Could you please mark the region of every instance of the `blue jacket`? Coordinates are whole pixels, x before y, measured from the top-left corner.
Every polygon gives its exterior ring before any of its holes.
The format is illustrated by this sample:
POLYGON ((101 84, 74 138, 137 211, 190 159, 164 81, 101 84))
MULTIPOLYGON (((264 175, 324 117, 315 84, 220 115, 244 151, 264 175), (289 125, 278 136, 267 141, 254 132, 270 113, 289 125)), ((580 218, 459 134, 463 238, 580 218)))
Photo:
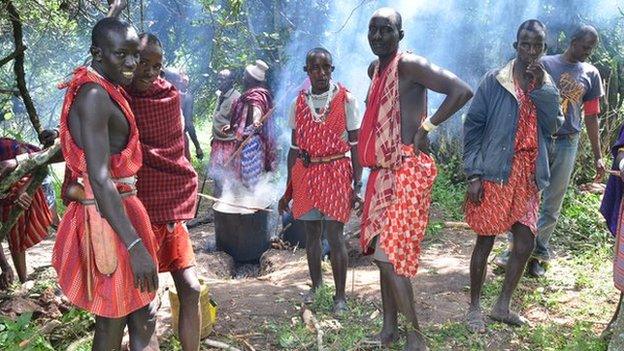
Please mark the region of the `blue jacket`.
MULTIPOLYGON (((464 168, 468 177, 478 175, 484 180, 500 183, 506 183, 509 177, 514 153, 515 137, 517 128, 519 108, 513 81, 513 66, 515 59, 502 68, 491 71, 484 76, 474 97, 464 122, 463 136, 464 142, 464 168)), ((537 109, 538 133, 538 156, 536 162, 536 183, 540 190, 548 186, 550 175, 546 137, 553 135, 564 122, 564 118, 560 108, 559 93, 551 77, 546 73, 542 87, 535 89, 529 94, 537 109)))

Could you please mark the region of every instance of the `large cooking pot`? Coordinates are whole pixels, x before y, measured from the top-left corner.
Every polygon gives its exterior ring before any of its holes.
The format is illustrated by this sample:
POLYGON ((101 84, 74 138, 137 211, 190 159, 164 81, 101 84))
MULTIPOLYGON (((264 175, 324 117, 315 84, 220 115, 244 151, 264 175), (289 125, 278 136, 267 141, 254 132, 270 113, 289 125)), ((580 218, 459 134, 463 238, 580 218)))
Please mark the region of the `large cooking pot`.
POLYGON ((270 245, 270 233, 268 219, 268 212, 263 210, 253 211, 246 211, 227 206, 220 206, 220 203, 216 203, 213 207, 216 243, 217 250, 223 251, 230 255, 237 262, 257 262, 263 253, 269 249, 270 245))

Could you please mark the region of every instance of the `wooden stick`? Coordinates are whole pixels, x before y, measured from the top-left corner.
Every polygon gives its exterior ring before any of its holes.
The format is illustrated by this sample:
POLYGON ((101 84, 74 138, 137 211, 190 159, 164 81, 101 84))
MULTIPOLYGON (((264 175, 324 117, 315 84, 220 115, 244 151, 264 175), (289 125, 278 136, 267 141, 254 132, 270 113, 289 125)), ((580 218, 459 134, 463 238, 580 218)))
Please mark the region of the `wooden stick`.
POLYGON ((470 229, 469 225, 465 222, 445 221, 444 223, 443 221, 443 226, 447 228, 462 229, 470 229))
MULTIPOLYGON (((247 137, 241 144, 238 148, 230 157, 225 163, 225 166, 229 165, 230 162, 242 151, 243 147, 249 143, 254 135, 253 133, 247 137)), ((269 110, 264 116, 262 116, 259 122, 262 124, 267 119, 272 115, 275 109, 275 106, 269 110)))
POLYGON ((260 211, 273 212, 273 210, 268 208, 252 207, 234 203, 230 202, 208 195, 200 193, 197 193, 198 196, 206 198, 215 202, 220 202, 233 207, 241 208, 256 211, 260 211))
POLYGON ((228 351, 243 351, 231 345, 219 341, 208 339, 206 339, 203 343, 209 346, 219 348, 228 351))
POLYGON ((323 344, 323 339, 324 333, 318 321, 310 309, 308 309, 305 305, 301 305, 301 316, 304 323, 307 327, 316 331, 317 339, 316 337, 317 349, 319 351, 324 351, 323 344))

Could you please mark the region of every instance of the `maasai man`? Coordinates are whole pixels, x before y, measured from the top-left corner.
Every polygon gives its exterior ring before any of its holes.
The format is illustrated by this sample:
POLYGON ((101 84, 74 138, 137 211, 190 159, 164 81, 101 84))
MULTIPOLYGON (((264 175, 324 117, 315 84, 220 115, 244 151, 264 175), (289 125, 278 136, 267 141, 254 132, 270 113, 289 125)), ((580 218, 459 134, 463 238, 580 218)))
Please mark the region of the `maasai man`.
POLYGON ((521 24, 517 32, 517 41, 512 45, 516 50, 516 58, 501 68, 488 72, 481 81, 464 123, 464 165, 469 185, 465 212, 466 220, 472 229, 478 234, 470 262, 471 302, 467 317, 467 327, 473 332, 485 332, 485 325, 480 306, 481 289, 486 276, 487 259, 495 241, 495 235, 511 230, 514 235, 510 261, 507 267, 501 293, 490 314, 491 319, 513 325, 525 324, 524 319, 510 309, 511 298, 534 247, 539 203, 539 191, 549 184, 548 155, 546 139, 555 133, 564 121, 559 108, 559 94, 551 78, 538 60, 545 51, 546 27, 538 20, 529 20, 521 24))
POLYGON ((214 196, 220 197, 223 187, 224 180, 233 175, 229 169, 225 164, 230 157, 234 154, 238 144, 234 135, 229 133, 233 109, 233 107, 241 94, 234 88, 234 73, 228 69, 218 72, 218 101, 212 119, 212 135, 210 160, 208 168, 209 175, 215 182, 214 196))
MULTIPOLYGON (((2 221, 7 221, 15 205, 20 206, 24 211, 13 228, 9 232, 7 238, 12 259, 20 282, 24 283, 27 279, 26 250, 43 240, 47 235, 52 223, 52 216, 47 203, 46 198, 40 186, 31 198, 25 191, 32 179, 29 175, 18 182, 5 197, 0 196, 0 213, 2 221)), ((9 138, 0 138, 0 161, 18 158, 28 158, 30 153, 40 151, 35 146, 9 138)), ((2 271, 0 275, 0 291, 7 288, 13 283, 14 274, 5 257, 3 251, 0 246, 0 267, 2 271)))
POLYGON ((372 168, 367 184, 361 228, 361 243, 365 254, 374 251, 374 259, 380 270, 380 279, 383 308, 383 328, 379 336, 385 346, 396 340, 398 331, 397 322, 397 310, 408 319, 407 350, 426 350, 425 340, 417 321, 410 278, 416 275, 421 244, 427 224, 431 190, 436 173, 434 161, 428 153, 428 132, 450 117, 466 103, 472 95, 470 87, 452 73, 435 66, 422 57, 399 52, 399 42, 404 37, 401 15, 393 9, 383 8, 376 11, 369 22, 368 39, 371 49, 378 59, 369 66, 368 73, 372 80, 368 95, 366 109, 361 128, 357 153, 362 166, 372 168), (432 117, 427 117, 427 92, 428 88, 447 96, 432 117))
POLYGON ((181 102, 182 114, 184 122, 185 138, 185 152, 186 156, 190 161, 190 149, 188 139, 190 138, 194 145, 196 153, 196 157, 201 160, 203 157, 203 151, 199 142, 194 125, 193 117, 194 109, 194 101, 192 93, 189 90, 189 76, 182 70, 174 68, 168 68, 164 70, 164 78, 176 88, 180 94, 181 102))
POLYGON ((613 278, 615 287, 620 291, 620 300, 611 321, 608 324, 603 334, 611 334, 615 322, 619 313, 622 300, 624 296, 624 208, 622 205, 622 200, 624 193, 624 124, 620 129, 618 138, 613 146, 611 150, 613 161, 612 170, 619 173, 612 174, 609 178, 600 208, 601 213, 605 219, 610 232, 615 236, 615 250, 613 272, 613 278))
POLYGON ((356 158, 359 123, 356 101, 346 88, 332 81, 331 78, 334 68, 331 54, 324 48, 315 48, 307 53, 304 69, 311 83, 311 90, 302 90, 291 106, 289 117, 289 125, 292 130, 292 145, 288 155, 288 183, 286 195, 280 200, 280 213, 286 209, 291 198, 293 199, 293 217, 303 221, 306 235, 306 251, 310 275, 312 279, 312 289, 305 299, 307 303, 311 303, 315 292, 322 284, 321 257, 321 241, 323 226, 327 226, 327 236, 330 247, 330 256, 336 291, 333 310, 338 313, 347 309, 345 290, 348 257, 343 232, 344 224, 348 221, 354 202, 354 197, 361 187, 361 169, 356 158), (345 155, 351 150, 351 159, 345 155))
POLYGON ((248 65, 245 69, 243 83, 245 90, 238 100, 234 108, 232 119, 232 130, 237 140, 244 143, 240 156, 232 162, 237 162, 234 166, 240 180, 246 188, 251 189, 259 182, 263 174, 273 171, 276 167, 276 145, 274 137, 273 122, 269 112, 273 106, 273 96, 266 86, 266 72, 269 67, 263 60, 256 60, 255 64, 248 65), (262 118, 269 118, 263 122, 262 118))
POLYGON ((150 306, 158 286, 156 258, 157 242, 152 231, 148 214, 136 195, 135 177, 142 164, 142 154, 135 119, 121 86, 131 83, 138 61, 139 38, 135 30, 128 24, 113 18, 106 18, 97 22, 92 32, 91 67, 78 67, 68 85, 60 121, 60 133, 62 150, 69 169, 84 185, 84 199, 70 203, 59 227, 52 258, 52 263, 58 275, 60 287, 71 303, 96 314, 95 333, 93 343, 93 350, 120 350, 124 327, 128 325, 131 350, 144 350, 158 345, 150 345, 156 321, 150 318, 150 306))
POLYGON ((148 212, 154 233, 159 243, 158 256, 159 272, 171 272, 180 299, 179 335, 183 350, 198 350, 199 346, 201 321, 198 306, 200 286, 195 269, 195 261, 192 244, 184 221, 194 218, 197 194, 197 175, 185 155, 184 127, 180 113, 181 96, 174 86, 159 76, 163 61, 163 50, 160 42, 153 34, 141 34, 140 61, 131 85, 128 91, 131 96, 130 105, 136 117, 137 126, 140 132, 139 137, 143 152, 143 166, 139 169, 137 185, 138 196, 148 212))
MULTIPOLYGON (((582 123, 580 119, 583 115, 594 158, 596 170, 596 180, 599 181, 605 173, 604 161, 602 160, 598 120, 597 116, 600 112, 600 98, 605 94, 599 71, 589 63, 585 62, 598 44, 598 33, 592 26, 582 26, 574 32, 569 46, 563 54, 544 56, 541 60, 547 73, 554 79, 562 97, 561 105, 566 120, 561 128, 553 135, 546 139, 549 154, 550 184, 543 190, 538 222, 538 232, 533 257, 528 264, 528 272, 533 276, 542 276, 545 272, 544 263, 549 261, 551 256, 549 241, 556 226, 560 213, 564 197, 568 187, 575 163, 582 123)), ((505 265, 509 255, 509 249, 495 262, 505 265)))

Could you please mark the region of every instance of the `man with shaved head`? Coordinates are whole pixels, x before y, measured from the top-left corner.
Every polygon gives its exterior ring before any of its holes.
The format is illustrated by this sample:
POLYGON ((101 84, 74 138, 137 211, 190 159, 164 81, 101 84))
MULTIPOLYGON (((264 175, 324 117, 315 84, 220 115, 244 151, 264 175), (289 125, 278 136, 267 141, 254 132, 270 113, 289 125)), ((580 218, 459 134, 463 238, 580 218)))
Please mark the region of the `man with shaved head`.
POLYGON ((370 20, 368 28, 368 40, 373 53, 379 58, 369 65, 368 73, 372 80, 368 94, 366 110, 361 128, 357 152, 361 165, 371 168, 366 190, 361 229, 361 244, 365 253, 374 253, 374 259, 380 270, 381 290, 383 309, 383 327, 379 337, 382 344, 386 347, 398 338, 397 313, 403 314, 408 321, 406 350, 426 350, 426 343, 417 320, 410 277, 416 276, 421 243, 427 225, 431 191, 436 173, 435 161, 429 154, 429 133, 459 110, 471 98, 472 93, 468 85, 452 73, 433 65, 421 56, 399 52, 399 43, 404 37, 401 15, 391 8, 382 8, 375 12, 370 20), (445 99, 432 116, 427 116, 427 93, 428 89, 446 95, 445 99))
POLYGON ((231 171, 231 167, 227 168, 225 164, 235 151, 237 146, 237 141, 235 135, 229 133, 234 104, 242 94, 234 87, 235 75, 230 69, 224 69, 218 73, 218 98, 216 107, 212 117, 212 130, 211 153, 208 169, 209 175, 215 182, 213 194, 215 196, 220 197, 223 187, 223 182, 227 177, 232 176, 231 171))
POLYGON ((91 66, 77 68, 70 82, 64 85, 67 89, 60 122, 61 146, 69 171, 84 187, 84 196, 75 196, 81 200, 71 202, 59 226, 51 262, 58 274, 59 285, 71 303, 96 314, 93 350, 120 350, 124 327, 128 326, 131 350, 158 349, 150 341, 154 332, 155 320, 149 318, 149 306, 154 298, 158 285, 156 258, 157 243, 152 231, 148 214, 136 195, 136 175, 142 164, 142 152, 135 118, 121 86, 131 84, 139 57, 139 39, 135 30, 128 23, 112 18, 105 18, 97 22, 92 32, 91 66))
POLYGON ((306 252, 310 276, 312 280, 312 288, 305 298, 306 303, 313 303, 315 291, 322 285, 321 254, 321 238, 325 227, 331 252, 330 259, 335 282, 334 313, 340 313, 347 309, 345 289, 348 258, 343 229, 350 216, 352 207, 356 204, 355 197, 361 189, 361 168, 357 160, 357 151, 359 120, 356 101, 344 86, 332 80, 333 65, 331 53, 323 48, 314 48, 306 54, 304 70, 307 74, 311 84, 310 89, 301 90, 291 106, 289 116, 289 125, 292 130, 292 143, 288 156, 288 174, 287 191, 280 201, 280 213, 287 209, 289 201, 293 200, 292 210, 294 218, 303 221, 306 238, 306 252), (351 152, 350 158, 346 152, 351 152))
MULTIPOLYGON (((555 229, 560 213, 564 197, 570 181, 575 163, 582 124, 581 120, 584 119, 593 154, 597 182, 601 179, 605 172, 605 165, 601 153, 598 116, 600 112, 600 98, 605 94, 600 74, 596 67, 586 61, 597 46, 599 37, 596 29, 588 25, 578 26, 571 36, 570 44, 563 54, 544 56, 541 61, 546 71, 553 77, 562 98, 561 105, 565 118, 563 126, 544 141, 548 146, 550 175, 550 184, 543 190, 538 223, 538 232, 535 249, 528 265, 529 274, 536 276, 544 276, 546 264, 551 258, 549 241, 555 229)), ((506 252, 495 262, 505 265, 510 253, 506 252)))

